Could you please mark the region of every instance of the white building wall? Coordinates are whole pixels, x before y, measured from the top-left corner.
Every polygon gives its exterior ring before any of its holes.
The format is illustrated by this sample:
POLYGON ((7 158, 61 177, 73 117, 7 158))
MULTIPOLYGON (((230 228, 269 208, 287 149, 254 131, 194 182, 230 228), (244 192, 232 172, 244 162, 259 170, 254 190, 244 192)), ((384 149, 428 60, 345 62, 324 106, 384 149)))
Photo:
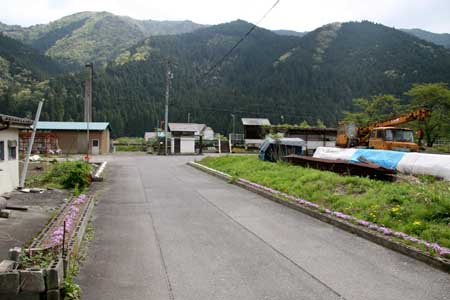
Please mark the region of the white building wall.
POLYGON ((17 129, 11 128, 4 130, 0 131, 0 141, 4 141, 4 160, 0 160, 0 195, 4 193, 9 192, 15 189, 19 184, 19 162, 18 145, 16 148, 16 160, 9 160, 8 158, 9 154, 8 149, 8 140, 16 140, 18 144, 18 136, 19 130, 17 129))
POLYGON ((191 154, 191 153, 195 153, 195 138, 183 137, 182 136, 180 143, 180 153, 191 154))

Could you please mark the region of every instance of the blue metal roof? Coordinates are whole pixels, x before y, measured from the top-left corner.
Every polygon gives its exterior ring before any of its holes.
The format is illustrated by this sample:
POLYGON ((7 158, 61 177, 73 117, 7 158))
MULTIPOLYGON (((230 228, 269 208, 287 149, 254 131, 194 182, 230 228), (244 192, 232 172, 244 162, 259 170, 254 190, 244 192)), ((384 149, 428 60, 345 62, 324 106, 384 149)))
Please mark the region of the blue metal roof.
MULTIPOLYGON (((87 123, 85 122, 55 122, 43 121, 39 121, 37 125, 37 129, 40 130, 87 130, 87 123)), ((108 128, 111 129, 111 128, 108 122, 90 122, 89 125, 89 130, 96 131, 102 131, 108 128)))

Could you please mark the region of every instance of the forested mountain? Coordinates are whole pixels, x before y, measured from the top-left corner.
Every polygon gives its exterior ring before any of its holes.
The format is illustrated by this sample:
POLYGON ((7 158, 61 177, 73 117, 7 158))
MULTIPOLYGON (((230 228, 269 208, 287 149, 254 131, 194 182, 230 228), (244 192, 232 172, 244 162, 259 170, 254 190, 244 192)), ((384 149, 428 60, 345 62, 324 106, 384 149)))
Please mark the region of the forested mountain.
POLYGON ((273 32, 277 34, 282 35, 294 36, 301 37, 307 34, 309 32, 301 32, 290 30, 273 30, 273 32))
POLYGON ((5 36, 0 33, 0 113, 6 113, 13 112, 20 116, 26 116, 31 117, 36 108, 36 101, 48 96, 50 91, 49 86, 49 79, 53 76, 61 73, 66 69, 47 56, 41 54, 36 50, 18 41, 5 36))
POLYGON ((31 27, 10 26, 0 23, 0 30, 9 36, 19 40, 47 54, 53 58, 71 63, 82 64, 91 61, 97 63, 104 64, 119 53, 144 38, 155 35, 178 34, 192 31, 205 26, 188 21, 169 21, 137 20, 127 17, 119 16, 106 12, 83 12, 64 17, 48 24, 31 26, 31 27))
POLYGON ((8 61, 12 69, 11 71, 14 75, 22 70, 27 70, 34 74, 35 78, 46 78, 64 71, 64 68, 59 64, 47 56, 40 53, 36 50, 14 39, 8 37, 0 33, 0 56, 3 61, 8 61))
MULTIPOLYGON (((173 75, 170 102, 170 121, 186 121, 189 112, 192 122, 204 122, 221 132, 229 131, 232 127, 230 114, 235 114, 237 120, 241 117, 268 117, 273 122, 299 123, 304 120, 314 124, 319 118, 330 126, 335 126, 345 110, 351 110, 353 98, 385 93, 391 93, 407 100, 403 95, 413 83, 430 82, 450 82, 450 51, 444 48, 391 28, 368 22, 337 23, 324 26, 301 37, 280 35, 268 30, 258 28, 221 64, 210 73, 211 68, 253 25, 239 20, 234 22, 207 27, 185 34, 150 37, 117 54, 111 63, 105 68, 95 68, 94 84, 93 117, 95 121, 111 121, 114 135, 142 135, 144 131, 151 130, 163 118, 166 64, 169 58, 173 75)), ((60 120, 82 120, 82 110, 83 74, 67 74, 51 79, 45 96, 48 100, 44 108, 43 119, 60 120)), ((2 96, 0 100, 0 107, 6 107, 9 113, 20 115, 34 110, 38 99, 18 102, 10 97, 2 96), (13 107, 4 103, 17 103, 13 107)))
POLYGON ((424 40, 434 43, 438 45, 441 45, 445 47, 450 48, 450 34, 446 33, 442 33, 440 34, 427 31, 420 29, 400 29, 405 32, 413 35, 424 40))

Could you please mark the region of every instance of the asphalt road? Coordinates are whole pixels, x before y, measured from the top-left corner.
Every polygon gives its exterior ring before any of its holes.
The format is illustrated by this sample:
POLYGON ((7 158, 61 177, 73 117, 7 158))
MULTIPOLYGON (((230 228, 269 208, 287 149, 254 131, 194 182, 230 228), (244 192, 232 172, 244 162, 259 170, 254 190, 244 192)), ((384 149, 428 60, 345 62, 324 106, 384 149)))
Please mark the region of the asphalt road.
POLYGON ((93 300, 176 299, 208 300, 217 299, 253 299, 264 300, 287 299, 421 299, 450 299, 450 278, 448 274, 319 221, 189 167, 185 163, 195 157, 160 157, 129 154, 114 156, 107 170, 108 189, 103 193, 94 215, 95 237, 90 246, 89 255, 77 279, 83 289, 83 299, 93 300))

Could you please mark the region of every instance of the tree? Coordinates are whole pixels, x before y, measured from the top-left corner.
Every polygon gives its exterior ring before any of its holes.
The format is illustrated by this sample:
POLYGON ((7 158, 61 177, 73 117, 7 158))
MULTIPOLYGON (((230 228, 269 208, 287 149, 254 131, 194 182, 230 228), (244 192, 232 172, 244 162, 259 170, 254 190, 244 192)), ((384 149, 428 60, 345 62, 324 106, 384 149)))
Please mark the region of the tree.
POLYGON ((326 128, 326 125, 319 119, 317 119, 316 123, 316 127, 319 128, 326 128))
POLYGON ((372 96, 368 99, 364 98, 359 98, 353 99, 353 104, 356 111, 354 112, 344 112, 345 120, 354 122, 360 126, 364 126, 370 123, 387 119, 399 114, 406 109, 401 103, 399 99, 392 95, 388 94, 383 94, 381 95, 372 96))
POLYGON ((302 121, 299 125, 300 128, 309 128, 311 127, 305 119, 304 121, 302 121))
POLYGON ((412 88, 407 92, 405 94, 411 98, 411 104, 412 108, 424 107, 431 110, 431 116, 423 121, 423 131, 427 142, 427 146, 432 147, 436 139, 443 137, 450 137, 450 91, 445 83, 429 83, 427 84, 414 84, 412 88))

